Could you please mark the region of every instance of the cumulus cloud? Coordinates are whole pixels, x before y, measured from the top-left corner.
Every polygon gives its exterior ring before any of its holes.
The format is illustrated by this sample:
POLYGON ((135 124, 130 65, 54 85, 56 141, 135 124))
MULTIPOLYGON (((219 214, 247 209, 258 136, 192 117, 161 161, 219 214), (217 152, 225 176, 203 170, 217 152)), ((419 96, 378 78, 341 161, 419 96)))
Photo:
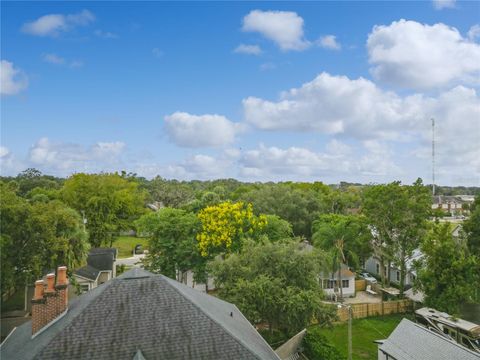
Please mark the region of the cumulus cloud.
POLYGON ((16 174, 23 169, 21 162, 17 161, 17 160, 13 154, 8 148, 4 146, 0 146, 0 174, 4 176, 10 176, 16 174))
POLYGON ((176 112, 165 117, 165 128, 170 139, 179 146, 196 148, 197 147, 212 147, 223 146, 232 143, 235 139, 235 135, 241 130, 241 126, 220 115, 213 114, 195 115, 184 112, 176 112))
POLYGON ((23 25, 21 30, 25 33, 36 36, 58 36, 60 33, 69 31, 79 26, 87 26, 95 20, 94 14, 87 10, 84 10, 78 13, 65 15, 61 14, 50 14, 42 16, 34 21, 28 22, 23 25))
POLYGON ((433 5, 436 10, 441 10, 445 8, 455 8, 456 0, 432 0, 433 5))
POLYGON ((122 142, 98 142, 91 146, 87 147, 79 144, 59 142, 53 142, 46 138, 42 138, 29 149, 28 157, 28 161, 32 166, 40 168, 43 171, 59 175, 67 175, 77 171, 93 172, 113 170, 119 170, 116 168, 120 163, 120 156, 123 152, 126 145, 122 142))
POLYGON ((341 48, 341 44, 336 40, 336 36, 332 35, 327 35, 320 37, 317 41, 318 46, 328 49, 335 50, 340 50, 341 48))
POLYGON ((480 73, 480 45, 462 37, 457 29, 441 23, 430 25, 421 24, 414 21, 407 21, 402 19, 387 26, 375 26, 368 37, 367 44, 369 61, 372 65, 371 72, 376 79, 389 84, 412 89, 422 89, 437 88, 460 83, 471 84, 478 84, 480 73))
POLYGON ((409 131, 422 117, 418 112, 422 98, 419 94, 403 98, 392 92, 386 92, 379 88, 372 82, 363 78, 352 80, 344 76, 333 76, 327 73, 322 73, 312 81, 282 93, 278 101, 270 101, 254 97, 250 97, 243 100, 245 120, 259 129, 270 130, 315 131, 328 134, 344 134, 359 138, 397 138, 399 129, 403 130, 405 137, 409 131))
POLYGON ((17 94, 28 87, 28 79, 25 73, 21 70, 15 67, 14 67, 13 63, 5 60, 1 60, 0 75, 0 93, 3 95, 13 95, 17 94))
POLYGON ((300 51, 310 47, 310 42, 304 38, 304 19, 294 12, 282 11, 269 11, 253 10, 243 18, 243 25, 242 30, 246 32, 258 32, 266 38, 274 42, 284 51, 293 50, 300 51))
POLYGON ((246 54, 251 55, 260 55, 262 52, 260 46, 256 45, 249 45, 241 44, 235 48, 234 51, 236 53, 246 54))
POLYGON ((479 38, 480 38, 480 25, 478 24, 474 24, 469 30, 467 34, 468 38, 472 41, 474 41, 479 38))

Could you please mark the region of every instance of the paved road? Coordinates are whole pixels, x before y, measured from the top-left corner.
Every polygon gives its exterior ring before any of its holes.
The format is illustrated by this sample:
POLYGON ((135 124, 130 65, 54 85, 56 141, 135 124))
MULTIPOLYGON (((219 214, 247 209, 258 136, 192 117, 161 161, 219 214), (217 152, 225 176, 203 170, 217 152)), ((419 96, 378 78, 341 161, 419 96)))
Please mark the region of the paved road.
POLYGON ((137 267, 141 267, 141 261, 145 256, 145 254, 138 254, 140 255, 135 255, 131 257, 127 258, 123 258, 117 259, 116 265, 121 265, 123 264, 126 266, 137 267))

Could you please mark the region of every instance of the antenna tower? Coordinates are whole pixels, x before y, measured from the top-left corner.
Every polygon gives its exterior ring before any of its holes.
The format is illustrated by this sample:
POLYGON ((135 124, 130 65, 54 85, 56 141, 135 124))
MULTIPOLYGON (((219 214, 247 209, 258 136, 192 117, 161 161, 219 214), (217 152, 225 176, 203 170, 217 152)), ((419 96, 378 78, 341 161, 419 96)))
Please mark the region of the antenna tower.
POLYGON ((433 118, 431 118, 432 134, 432 195, 435 196, 435 119, 433 118))

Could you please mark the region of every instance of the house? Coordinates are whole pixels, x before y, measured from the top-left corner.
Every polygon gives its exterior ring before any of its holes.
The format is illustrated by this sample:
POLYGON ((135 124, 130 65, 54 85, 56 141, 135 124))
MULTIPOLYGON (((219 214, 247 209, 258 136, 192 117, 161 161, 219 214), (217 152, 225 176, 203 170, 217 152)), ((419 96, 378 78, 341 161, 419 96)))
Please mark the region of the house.
MULTIPOLYGON (((343 297, 355 297, 355 275, 345 264, 341 264, 341 278, 343 297)), ((321 286, 327 295, 327 296, 331 298, 335 296, 335 290, 338 279, 338 270, 334 273, 322 273, 320 276, 320 280, 321 286)))
MULTIPOLYGON (((418 249, 413 251, 412 255, 406 262, 406 269, 405 284, 406 288, 410 288, 413 284, 417 276, 414 266, 415 261, 420 260, 423 256, 422 252, 418 249)), ((380 278, 381 277, 380 260, 374 256, 370 256, 365 263, 365 270, 370 273, 380 278)), ((396 264, 392 263, 389 270, 390 274, 390 281, 394 283, 399 284, 401 275, 400 268, 396 264)), ((387 266, 385 263, 385 273, 387 270, 387 266)))
POLYGON ((378 360, 475 360, 480 360, 480 354, 476 353, 457 343, 425 327, 415 323, 407 319, 403 319, 387 339, 376 341, 379 344, 378 349, 378 360))
POLYGON ((461 214, 465 212, 465 207, 467 207, 474 202, 474 196, 462 195, 454 196, 436 195, 438 196, 433 196, 432 201, 432 210, 439 209, 452 214, 461 214))
POLYGON ((116 271, 117 249, 113 248, 92 248, 89 253, 87 259, 87 265, 74 271, 73 275, 76 281, 80 286, 81 292, 86 292, 95 288, 99 285, 104 283, 110 280, 116 276, 116 271))
POLYGON ((58 359, 221 359, 281 359, 234 305, 193 289, 167 277, 135 268, 68 302, 68 290, 65 266, 58 270, 57 283, 54 274, 49 274, 45 290, 43 280, 37 280, 32 311, 32 320, 14 330, 0 347, 1 360, 58 359))

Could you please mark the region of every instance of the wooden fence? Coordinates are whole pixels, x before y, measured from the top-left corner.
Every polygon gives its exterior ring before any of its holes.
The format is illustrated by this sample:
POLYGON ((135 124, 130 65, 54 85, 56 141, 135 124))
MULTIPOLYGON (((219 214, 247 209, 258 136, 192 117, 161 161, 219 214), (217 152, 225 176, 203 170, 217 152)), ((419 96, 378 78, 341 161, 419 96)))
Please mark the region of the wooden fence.
MULTIPOLYGON (((359 318, 363 318, 373 316, 377 316, 409 312, 413 310, 413 305, 411 300, 407 299, 399 300, 377 303, 371 303, 351 304, 352 312, 352 316, 354 319, 359 318)), ((348 320, 348 308, 344 307, 337 309, 339 320, 343 322, 348 320)))
POLYGON ((366 280, 364 279, 358 279, 360 280, 355 280, 355 291, 365 291, 366 289, 366 280))

